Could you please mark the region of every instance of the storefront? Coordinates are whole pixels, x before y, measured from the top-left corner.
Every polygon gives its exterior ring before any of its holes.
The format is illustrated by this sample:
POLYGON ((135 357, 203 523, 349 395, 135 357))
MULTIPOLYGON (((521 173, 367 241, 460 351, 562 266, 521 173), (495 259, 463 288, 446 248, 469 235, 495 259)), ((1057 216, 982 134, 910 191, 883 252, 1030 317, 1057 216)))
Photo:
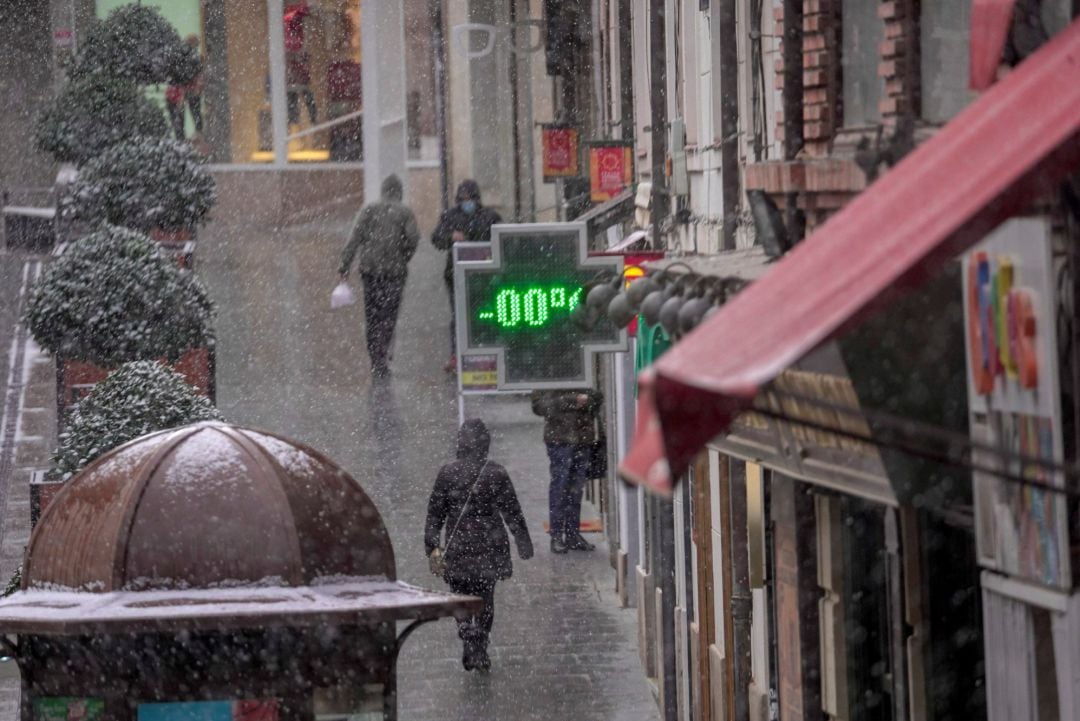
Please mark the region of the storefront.
POLYGON ((982 569, 982 598, 985 629, 990 718, 1077 719, 1076 676, 1080 671, 1073 637, 1078 619, 1071 555, 1069 496, 1054 491, 1066 484, 1060 468, 1064 458, 1062 372, 1071 373, 1071 367, 1058 368, 1060 360, 1073 358, 1058 348, 1071 346, 1072 337, 1058 337, 1057 317, 1074 312, 1062 306, 1062 280, 1069 278, 1065 255, 1053 251, 1077 243, 1047 216, 1010 220, 964 257, 969 400, 972 439, 980 449, 974 479, 978 556, 982 569))
MULTIPOLYGON (((1062 79, 1074 68, 1080 25, 1074 22, 831 218, 663 356, 639 378, 639 420, 620 474, 627 480, 708 507, 712 525, 694 524, 698 564, 698 593, 710 593, 715 603, 697 602, 700 642, 696 663, 709 665, 698 708, 726 708, 728 718, 757 718, 778 705, 783 718, 978 718, 989 708, 992 718, 1076 718, 1074 610, 1064 513, 1055 505, 1055 464, 1067 457, 1053 434, 1071 425, 1033 406, 992 400, 966 417, 965 363, 959 360, 960 389, 929 360, 964 346, 963 293, 954 259, 1012 216, 1056 207, 1058 181, 1077 170, 1080 95, 1062 79), (696 484, 706 448, 709 484, 696 484), (907 373, 907 386, 898 393, 893 384, 907 373), (951 300, 941 303, 940 292, 952 285, 951 300), (998 572, 976 574, 980 561, 998 572), (1061 110, 1032 115, 1032 106, 1061 110), (829 365, 835 348, 844 363, 829 365)), ((972 347, 1004 366, 1014 383, 1037 382, 1037 400, 1055 401, 1060 392, 1049 387, 1051 368, 1031 367, 1038 329, 1053 334, 1064 314, 1036 314, 1053 293, 1016 258, 1005 272, 991 268, 1004 254, 995 247, 974 277, 987 287, 976 298, 1001 296, 972 347), (1009 353, 988 350, 987 338, 1008 338, 1009 353)))
MULTIPOLYGON (((438 162, 431 25, 426 0, 407 0, 395 14, 357 0, 156 0, 145 3, 157 7, 184 40, 198 44, 206 65, 201 85, 183 89, 184 135, 201 134, 209 146, 211 161, 222 164, 358 163, 363 161, 364 57, 369 57, 377 70, 367 82, 400 91, 392 104, 406 111, 401 136, 409 161, 438 162), (401 66, 382 64, 380 53, 388 43, 396 43, 401 66)), ((94 11, 99 19, 128 0, 98 0, 94 11)), ((160 86, 154 91, 165 107, 180 94, 160 86)))

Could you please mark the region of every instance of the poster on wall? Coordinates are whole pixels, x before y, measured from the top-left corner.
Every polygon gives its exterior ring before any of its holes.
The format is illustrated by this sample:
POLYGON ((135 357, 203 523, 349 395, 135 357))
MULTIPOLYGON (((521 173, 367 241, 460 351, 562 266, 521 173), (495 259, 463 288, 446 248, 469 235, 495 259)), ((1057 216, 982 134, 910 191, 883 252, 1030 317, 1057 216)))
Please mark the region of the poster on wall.
POLYGON ((625 141, 595 141, 588 144, 588 152, 590 183, 590 198, 593 203, 605 202, 617 196, 632 184, 633 178, 632 143, 625 141))
POLYGON ((1021 482, 1029 479, 1043 485, 1063 486, 1061 473, 1036 461, 1063 462, 1060 391, 1057 362, 1056 320, 1057 310, 1049 222, 1043 219, 1014 219, 999 228, 963 258, 963 291, 970 427, 976 451, 972 454, 977 546, 980 564, 1013 578, 1057 589, 1071 588, 1065 495, 1021 482))
POLYGON ((105 718, 104 713, 104 701, 100 699, 69 697, 34 698, 33 705, 33 721, 98 721, 105 718))
POLYGON ((137 717, 138 721, 279 721, 278 702, 272 699, 267 700, 217 701, 146 703, 139 703, 137 717))
POLYGON ((544 124, 541 129, 542 135, 542 172, 544 182, 552 182, 560 178, 575 177, 579 176, 579 135, 576 129, 565 125, 557 124, 544 124))

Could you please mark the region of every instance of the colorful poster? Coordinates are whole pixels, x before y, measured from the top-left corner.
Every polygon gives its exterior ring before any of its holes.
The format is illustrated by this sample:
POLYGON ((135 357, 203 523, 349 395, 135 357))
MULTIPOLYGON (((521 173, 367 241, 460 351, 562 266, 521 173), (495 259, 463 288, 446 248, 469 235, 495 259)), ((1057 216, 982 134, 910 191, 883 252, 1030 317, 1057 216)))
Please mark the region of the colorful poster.
POLYGON ((498 357, 494 355, 463 355, 461 359, 461 386, 463 391, 492 391, 497 389, 498 379, 498 357))
POLYGON ((542 146, 543 176, 544 182, 553 182, 556 178, 575 177, 579 176, 579 148, 578 131, 571 127, 554 124, 544 124, 542 128, 542 146))
POLYGON ((104 718, 104 701, 99 699, 68 697, 54 697, 50 698, 38 698, 33 700, 33 721, 98 721, 104 718))
POLYGON ((209 701, 187 702, 141 703, 138 707, 138 721, 278 721, 278 704, 276 700, 244 700, 242 701, 209 701))
POLYGON ((1058 308, 1053 272, 1049 223, 1041 219, 1017 219, 1003 225, 963 258, 963 269, 968 389, 971 431, 976 447, 973 453, 977 548, 981 565, 1019 579, 1059 589, 1071 588, 1066 518, 1066 497, 1045 486, 1063 486, 1063 477, 1053 466, 1064 461, 1057 359, 1056 320, 1058 308))
POLYGON ((617 196, 631 185, 633 178, 632 143, 620 141, 605 141, 589 143, 590 194, 592 202, 604 202, 617 196))

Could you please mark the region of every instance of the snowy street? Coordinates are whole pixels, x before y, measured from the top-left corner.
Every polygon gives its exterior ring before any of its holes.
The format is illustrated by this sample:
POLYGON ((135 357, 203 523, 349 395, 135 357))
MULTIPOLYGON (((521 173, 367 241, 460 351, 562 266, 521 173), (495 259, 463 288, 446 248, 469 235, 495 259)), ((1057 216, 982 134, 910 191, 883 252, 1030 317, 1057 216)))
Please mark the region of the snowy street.
MULTIPOLYGON (((229 422, 271 429, 316 447, 346 468, 372 496, 391 532, 400 580, 440 588, 445 584, 429 574, 423 550, 423 524, 428 496, 438 467, 451 459, 456 420, 453 380, 441 370, 448 354, 448 306, 441 275, 444 259, 424 238, 411 265, 388 384, 373 387, 363 340, 362 305, 331 312, 329 296, 352 209, 345 209, 331 219, 268 233, 218 221, 201 233, 196 267, 218 305, 218 406, 229 422)), ((531 561, 514 560, 515 577, 497 585, 491 675, 468 674, 460 666, 461 645, 450 619, 419 628, 404 646, 399 674, 400 718, 414 720, 553 719, 641 721, 658 718, 638 657, 634 609, 619 610, 613 591, 613 575, 599 534, 590 538, 599 546, 595 552, 552 556, 542 525, 547 517, 548 462, 541 439, 542 420, 530 413, 527 397, 471 400, 468 415, 482 417, 493 432, 492 457, 507 466, 522 503, 537 552, 531 561)))

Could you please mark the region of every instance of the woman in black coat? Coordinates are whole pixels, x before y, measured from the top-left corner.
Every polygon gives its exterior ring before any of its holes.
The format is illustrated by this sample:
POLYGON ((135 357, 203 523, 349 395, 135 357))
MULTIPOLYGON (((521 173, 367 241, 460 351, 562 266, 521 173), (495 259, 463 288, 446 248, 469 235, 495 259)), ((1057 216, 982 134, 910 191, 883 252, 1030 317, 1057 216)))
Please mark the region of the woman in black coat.
POLYGON ((494 590, 496 582, 511 577, 512 565, 506 526, 514 537, 519 557, 524 560, 533 555, 532 542, 512 483, 504 467, 488 459, 490 436, 483 422, 475 419, 465 421, 458 433, 457 460, 441 467, 429 501, 425 532, 425 547, 429 557, 436 548, 443 547, 446 566, 444 578, 455 593, 480 597, 484 601, 480 615, 458 619, 458 631, 464 645, 463 664, 467 670, 491 668, 487 647, 494 616, 494 590), (441 544, 444 527, 446 542, 441 544))

